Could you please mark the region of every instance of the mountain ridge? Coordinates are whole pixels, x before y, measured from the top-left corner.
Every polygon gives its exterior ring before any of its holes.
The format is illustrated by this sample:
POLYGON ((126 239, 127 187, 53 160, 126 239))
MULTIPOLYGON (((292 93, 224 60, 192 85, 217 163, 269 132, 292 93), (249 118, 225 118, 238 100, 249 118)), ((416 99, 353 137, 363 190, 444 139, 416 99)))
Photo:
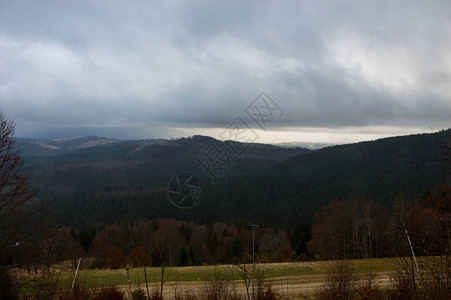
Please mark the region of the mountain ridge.
POLYGON ((198 222, 208 219, 227 222, 245 220, 280 223, 292 221, 299 218, 310 222, 315 212, 334 199, 345 199, 355 195, 361 195, 389 207, 394 198, 401 195, 408 201, 416 199, 436 184, 448 181, 449 165, 443 163, 443 151, 439 141, 447 138, 444 131, 436 134, 420 134, 386 138, 372 141, 326 147, 318 150, 292 149, 263 144, 250 145, 230 142, 229 146, 249 146, 242 154, 234 157, 234 163, 226 173, 215 179, 208 175, 205 169, 200 168, 195 158, 212 143, 218 143, 228 149, 224 143, 210 137, 196 136, 174 140, 153 140, 125 141, 100 145, 52 156, 26 157, 25 171, 34 185, 39 189, 38 197, 49 203, 61 221, 68 225, 78 225, 84 224, 99 225, 127 219, 132 212, 140 217, 145 217, 152 213, 160 217, 170 217, 198 222), (188 210, 179 210, 169 202, 166 190, 168 182, 174 175, 186 171, 197 173, 204 183, 203 199, 196 208, 188 210))

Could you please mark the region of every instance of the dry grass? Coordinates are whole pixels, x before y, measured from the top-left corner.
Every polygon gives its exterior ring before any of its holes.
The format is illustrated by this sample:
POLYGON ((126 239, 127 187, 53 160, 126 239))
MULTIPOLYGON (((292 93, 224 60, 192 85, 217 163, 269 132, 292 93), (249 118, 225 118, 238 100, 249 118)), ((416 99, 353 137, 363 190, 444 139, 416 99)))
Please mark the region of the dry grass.
MULTIPOLYGON (((258 264, 257 270, 263 270, 266 281, 271 283, 271 290, 267 292, 269 298, 272 292, 277 293, 280 299, 309 299, 325 281, 326 275, 330 273, 331 267, 334 263, 330 261, 320 261, 318 262, 302 262, 258 264)), ((246 291, 243 282, 234 265, 222 265, 220 266, 209 266, 177 267, 172 270, 171 275, 166 283, 163 295, 165 299, 177 299, 175 289, 179 292, 178 299, 194 299, 200 295, 200 291, 206 294, 214 272, 219 272, 228 283, 228 289, 231 293, 227 299, 234 299, 246 298, 246 291)), ((127 271, 122 269, 114 270, 81 270, 77 281, 82 283, 88 289, 110 286, 116 286, 130 297, 132 292, 139 287, 144 288, 144 274, 142 268, 129 269, 130 279, 130 284, 128 284, 127 271)), ((390 259, 370 259, 349 261, 353 271, 358 277, 363 278, 362 282, 355 285, 360 288, 361 293, 378 293, 365 280, 367 274, 371 274, 371 281, 385 287, 389 284, 388 277, 395 274, 395 269, 390 259)), ((148 275, 151 291, 158 287, 160 276, 160 268, 148 268, 148 275)), ((59 270, 58 275, 58 285, 64 285, 71 284, 74 273, 69 271, 59 270)), ((211 285, 209 294, 220 286, 219 282, 214 289, 211 285)), ((31 279, 25 275, 24 279, 31 279)))

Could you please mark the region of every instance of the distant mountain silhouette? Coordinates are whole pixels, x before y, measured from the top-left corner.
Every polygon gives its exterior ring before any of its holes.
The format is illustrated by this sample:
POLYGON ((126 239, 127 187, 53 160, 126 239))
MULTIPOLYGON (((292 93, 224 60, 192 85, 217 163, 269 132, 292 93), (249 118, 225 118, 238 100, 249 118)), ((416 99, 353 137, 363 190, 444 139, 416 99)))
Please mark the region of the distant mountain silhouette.
POLYGON ((48 203, 62 224, 79 226, 105 224, 136 217, 147 217, 152 215, 203 222, 208 218, 217 221, 238 222, 249 220, 270 223, 288 223, 298 220, 310 222, 314 213, 333 199, 342 199, 355 195, 365 196, 389 207, 395 197, 401 195, 409 201, 416 198, 436 184, 448 181, 449 165, 444 163, 443 151, 438 140, 448 138, 444 131, 436 134, 424 134, 387 138, 369 142, 327 147, 319 150, 308 150, 300 148, 287 148, 263 144, 245 144, 234 142, 223 143, 210 137, 198 136, 173 140, 154 140, 122 141, 96 137, 48 141, 18 140, 18 145, 26 158, 25 171, 30 177, 33 184, 39 191, 38 196, 48 203), (170 203, 166 190, 169 179, 181 172, 194 172, 201 178, 203 183, 203 197, 198 206, 183 211, 170 203), (207 151, 213 143, 231 158, 230 168, 215 180, 196 158, 207 151), (245 149, 241 155, 234 153, 235 149, 245 149))
POLYGON ((16 143, 19 149, 24 157, 37 156, 50 156, 57 155, 65 153, 74 152, 80 149, 84 149, 96 146, 107 144, 120 142, 119 140, 100 137, 94 136, 87 136, 89 137, 73 138, 47 139, 22 139, 20 138, 16 139, 16 143))

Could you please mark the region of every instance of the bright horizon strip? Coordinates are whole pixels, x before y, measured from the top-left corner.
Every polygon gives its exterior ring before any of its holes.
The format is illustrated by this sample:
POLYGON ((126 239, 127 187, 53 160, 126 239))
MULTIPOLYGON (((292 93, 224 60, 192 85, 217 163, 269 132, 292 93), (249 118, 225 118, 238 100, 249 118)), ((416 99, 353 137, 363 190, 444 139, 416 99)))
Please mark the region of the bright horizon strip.
MULTIPOLYGON (((278 130, 273 130, 251 129, 260 136, 254 143, 258 143, 274 144, 281 143, 294 143, 298 142, 313 143, 340 144, 347 144, 405 135, 438 132, 442 128, 433 128, 433 131, 430 127, 418 128, 390 127, 373 127, 350 127, 338 129, 326 128, 281 128, 278 130)), ((185 136, 200 135, 204 135, 219 139, 220 134, 226 129, 223 128, 172 128, 181 132, 185 136)))

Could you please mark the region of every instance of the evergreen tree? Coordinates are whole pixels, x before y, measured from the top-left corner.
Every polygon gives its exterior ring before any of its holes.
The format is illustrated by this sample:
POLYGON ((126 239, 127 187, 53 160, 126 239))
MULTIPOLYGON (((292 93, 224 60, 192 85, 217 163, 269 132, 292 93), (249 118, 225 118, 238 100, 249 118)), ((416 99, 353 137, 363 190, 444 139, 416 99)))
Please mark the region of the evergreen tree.
POLYGON ((79 235, 79 240, 83 248, 86 252, 89 252, 89 249, 92 242, 95 236, 95 230, 93 229, 85 228, 85 227, 81 229, 79 235))
POLYGON ((243 249, 243 247, 241 239, 237 236, 234 241, 232 245, 232 256, 237 258, 241 258, 243 249))
POLYGON ((187 266, 189 263, 189 255, 185 247, 183 246, 182 246, 179 253, 179 266, 187 266))
POLYGON ((196 259, 194 251, 192 246, 191 244, 188 251, 189 259, 189 265, 193 266, 197 265, 200 265, 197 259, 196 259))
POLYGON ((213 232, 213 234, 209 236, 208 235, 207 241, 207 245, 211 255, 215 255, 217 250, 218 241, 217 240, 216 232, 213 232))
POLYGON ((311 238, 311 236, 309 228, 307 224, 303 223, 297 223, 293 229, 291 233, 291 240, 293 248, 293 250, 298 256, 303 253, 307 255, 308 253, 307 243, 311 238))

